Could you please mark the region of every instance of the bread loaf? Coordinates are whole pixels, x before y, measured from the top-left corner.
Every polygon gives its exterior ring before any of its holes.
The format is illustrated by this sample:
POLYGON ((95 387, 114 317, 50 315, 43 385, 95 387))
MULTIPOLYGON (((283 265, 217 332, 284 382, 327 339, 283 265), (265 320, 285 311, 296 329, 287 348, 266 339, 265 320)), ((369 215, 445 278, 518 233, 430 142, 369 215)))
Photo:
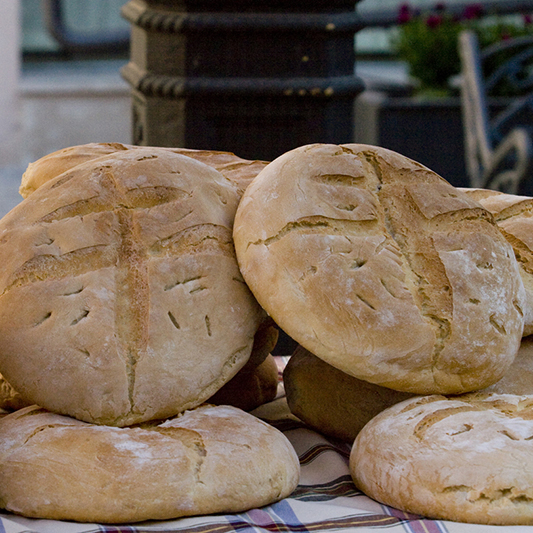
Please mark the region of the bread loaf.
MULTIPOLYGON (((142 148, 138 146, 119 143, 89 143, 81 145, 71 146, 46 155, 36 161, 29 164, 22 177, 19 192, 24 199, 43 184, 64 172, 71 169, 80 164, 121 151, 142 148)), ((263 161, 247 160, 241 158, 230 152, 206 150, 199 150, 180 148, 155 148, 155 150, 166 150, 191 157, 211 166, 219 171, 238 186, 241 194, 252 179, 268 163, 263 161)))
POLYGON ((511 366, 502 378, 496 383, 484 388, 482 392, 491 393, 523 395, 533 395, 533 337, 529 336, 524 338, 521 343, 519 350, 511 366))
POLYGON ((299 346, 288 361, 283 373, 283 380, 287 403, 292 414, 323 435, 343 440, 352 444, 362 427, 375 416, 385 409, 412 396, 411 393, 396 391, 358 379, 341 371, 299 346))
POLYGON ((20 409, 28 406, 32 403, 21 397, 21 396, 5 379, 1 374, 0 376, 0 409, 4 411, 8 412, 20 409))
MULTIPOLYGON (((283 380, 288 406, 293 414, 320 433, 352 443, 364 425, 387 408, 413 396, 413 394, 394 390, 360 380, 333 367, 303 348, 298 346, 286 366, 283 375, 283 380)), ((518 395, 533 395, 533 338, 529 337, 523 339, 514 361, 503 377, 498 382, 483 389, 483 393, 511 394, 518 395)))
POLYGON ((523 335, 527 336, 533 334, 533 198, 509 194, 491 190, 481 189, 461 189, 467 194, 476 200, 485 208, 492 213, 498 226, 503 234, 513 247, 525 288, 526 298, 523 335))
POLYGON ((22 176, 19 193, 24 198, 26 198, 42 185, 65 171, 85 162, 120 151, 129 149, 129 145, 125 145, 121 143, 89 143, 87 144, 74 146, 65 148, 46 155, 36 161, 29 164, 22 176))
POLYGON ((251 415, 232 407, 203 405, 170 420, 126 428, 98 426, 48 412, 35 406, 17 411, 0 419, 0 506, 11 512, 34 518, 103 523, 128 523, 214 513, 234 513, 269 504, 288 496, 297 486, 299 475, 298 457, 287 438, 279 431, 251 415))
POLYGON ((163 150, 138 148, 119 152, 77 166, 42 185, 0 221, 0 256, 3 266, 0 277, 0 370, 9 383, 27 400, 53 411, 93 423, 123 426, 158 418, 166 418, 203 402, 230 380, 249 359, 254 335, 264 315, 242 278, 236 261, 232 238, 232 224, 240 194, 236 186, 213 168, 188 157, 163 150))
POLYGON ((279 382, 279 377, 278 368, 275 360, 272 355, 268 355, 262 363, 255 367, 251 367, 247 364, 227 383, 212 396, 208 401, 216 405, 228 405, 236 407, 246 411, 251 411, 262 405, 275 399, 277 395, 279 382))
POLYGON ((533 396, 525 396, 473 393, 453 398, 447 398, 437 395, 412 398, 387 409, 370 421, 357 436, 350 457, 350 468, 355 484, 370 497, 389 506, 430 518, 482 524, 517 525, 533 524, 533 450, 530 442, 533 437, 533 396))
POLYGON ((365 145, 315 145, 303 146, 282 155, 264 168, 247 188, 238 207, 234 227, 235 247, 242 275, 263 308, 293 339, 325 362, 355 377, 378 385, 417 394, 466 392, 488 386, 502 377, 516 356, 523 330, 524 289, 512 249, 486 209, 424 166, 389 150, 365 145))

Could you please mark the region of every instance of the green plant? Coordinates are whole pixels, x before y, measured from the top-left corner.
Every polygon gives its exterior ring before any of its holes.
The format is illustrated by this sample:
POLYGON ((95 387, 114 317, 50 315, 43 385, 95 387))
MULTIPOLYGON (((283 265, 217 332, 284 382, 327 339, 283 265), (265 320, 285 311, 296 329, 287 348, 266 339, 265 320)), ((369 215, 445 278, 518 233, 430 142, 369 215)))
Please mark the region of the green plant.
POLYGON ((529 15, 502 18, 495 17, 486 12, 481 4, 472 4, 466 7, 460 16, 449 13, 444 3, 438 3, 429 12, 420 13, 405 3, 400 6, 398 14, 398 32, 393 41, 393 47, 398 57, 408 64, 409 74, 419 82, 419 93, 447 96, 451 91, 449 79, 460 72, 460 62, 457 45, 459 33, 467 29, 475 31, 478 36, 481 48, 505 39, 521 35, 533 34, 533 26, 529 15))

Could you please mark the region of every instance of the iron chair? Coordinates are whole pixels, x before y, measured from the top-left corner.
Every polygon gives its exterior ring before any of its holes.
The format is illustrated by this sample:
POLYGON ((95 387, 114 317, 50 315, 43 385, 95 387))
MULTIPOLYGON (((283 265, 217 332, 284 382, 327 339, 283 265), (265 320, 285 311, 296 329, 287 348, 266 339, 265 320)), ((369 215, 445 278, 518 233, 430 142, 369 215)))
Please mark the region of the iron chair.
POLYGON ((481 50, 476 34, 470 31, 460 33, 458 45, 461 62, 460 85, 467 171, 471 187, 492 189, 513 194, 533 196, 533 37, 519 37, 505 40, 481 50), (503 93, 513 95, 512 99, 503 98, 491 97, 503 93))

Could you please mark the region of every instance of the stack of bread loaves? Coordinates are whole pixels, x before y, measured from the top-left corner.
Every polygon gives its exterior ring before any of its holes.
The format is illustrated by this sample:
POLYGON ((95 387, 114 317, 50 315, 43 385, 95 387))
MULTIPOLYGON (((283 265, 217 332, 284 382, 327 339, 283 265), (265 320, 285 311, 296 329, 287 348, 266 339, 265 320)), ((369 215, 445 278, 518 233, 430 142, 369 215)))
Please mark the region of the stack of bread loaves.
POLYGON ((285 436, 245 411, 276 393, 263 384, 275 380, 276 369, 269 354, 277 338, 271 319, 300 344, 286 367, 284 378, 288 404, 294 414, 326 434, 353 442, 350 467, 354 483, 371 497, 389 505, 434 518, 497 524, 533 524, 533 460, 528 445, 533 433, 529 346, 521 337, 533 331, 533 287, 525 238, 508 219, 510 214, 483 204, 492 193, 458 190, 429 169, 397 153, 376 146, 316 144, 293 149, 269 163, 243 160, 229 153, 98 144, 67 149, 29 167, 19 190, 26 199, 0 222, 0 255, 5 265, 0 277, 0 371, 14 388, 9 400, 33 403, 0 419, 0 506, 33 517, 114 522, 239 510, 287 497, 298 481, 298 460, 285 436), (251 402, 241 387, 254 391, 251 402))
POLYGON ((527 442, 533 434, 531 386, 518 386, 516 376, 522 373, 524 357, 517 368, 512 367, 524 337, 533 323, 523 270, 530 265, 516 250, 490 212, 471 194, 455 188, 426 167, 389 150, 365 145, 314 145, 300 147, 280 156, 261 171, 245 191, 235 216, 234 237, 237 256, 243 277, 262 307, 300 345, 283 373, 289 407, 298 416, 326 434, 354 441, 349 465, 355 484, 370 496, 386 504, 434 518, 496 524, 533 524, 533 457, 527 442))
POLYGON ((17 393, 9 398, 28 405, 0 419, 0 507, 30 517, 95 522, 130 522, 218 512, 235 512, 271 503, 289 495, 298 484, 299 462, 292 445, 282 433, 236 406, 206 404, 214 394, 231 403, 231 392, 222 391, 244 370, 240 383, 252 383, 255 397, 245 402, 246 409, 272 395, 272 379, 277 385, 277 372, 268 353, 276 341, 272 326, 240 275, 231 235, 235 212, 246 183, 267 163, 246 161, 226 153, 144 148, 114 144, 73 147, 30 165, 20 188, 25 199, 0 221, 0 255, 3 266, 0 276, 0 372, 17 393))

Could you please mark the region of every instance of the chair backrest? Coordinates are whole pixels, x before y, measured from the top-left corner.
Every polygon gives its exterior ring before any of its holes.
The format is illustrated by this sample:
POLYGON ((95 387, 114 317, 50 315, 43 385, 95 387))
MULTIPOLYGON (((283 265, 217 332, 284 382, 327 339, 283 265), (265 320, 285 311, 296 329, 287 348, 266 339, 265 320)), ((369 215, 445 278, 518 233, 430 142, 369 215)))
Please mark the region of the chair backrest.
POLYGON ((529 36, 506 39, 481 50, 476 34, 470 30, 460 33, 458 45, 461 62, 461 92, 466 164, 471 187, 485 187, 490 183, 514 182, 514 187, 525 176, 519 176, 517 168, 529 172, 530 133, 525 130, 530 127, 533 132, 533 36, 529 36), (508 156, 501 152, 506 145, 508 149, 508 156), (501 172, 505 170, 510 170, 505 175, 501 172), (500 176, 496 177, 498 171, 500 176))
POLYGON ((487 94, 498 96, 519 96, 529 93, 533 90, 533 36, 523 36, 500 41, 483 49, 480 55, 481 64, 485 74, 485 85, 487 94))
POLYGON ((492 145, 489 132, 490 128, 487 98, 482 67, 481 54, 477 37, 474 32, 466 31, 459 34, 459 53, 461 61, 461 90, 462 112, 465 141, 466 164, 471 186, 476 187, 481 187, 482 170, 490 161, 492 150, 492 145))

